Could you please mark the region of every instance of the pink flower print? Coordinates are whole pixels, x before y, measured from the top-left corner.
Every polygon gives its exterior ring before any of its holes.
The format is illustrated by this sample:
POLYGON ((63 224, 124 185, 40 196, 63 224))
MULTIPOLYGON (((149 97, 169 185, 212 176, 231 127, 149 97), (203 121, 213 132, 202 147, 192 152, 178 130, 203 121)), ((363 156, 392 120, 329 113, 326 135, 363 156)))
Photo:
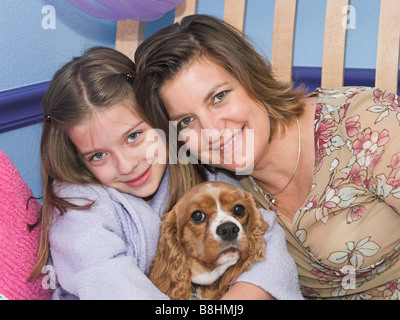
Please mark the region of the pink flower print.
POLYGON ((360 127, 359 118, 361 117, 358 115, 347 119, 345 123, 347 134, 351 137, 352 137, 357 134, 360 127))
POLYGON ((311 274, 315 275, 319 277, 323 277, 324 276, 324 272, 317 268, 313 268, 311 271, 311 274))
POLYGON ((320 146, 327 146, 330 142, 332 135, 332 134, 335 130, 334 123, 333 119, 329 119, 319 123, 316 133, 316 137, 320 146))
POLYGON ((325 191, 326 197, 326 201, 324 205, 327 208, 336 208, 338 203, 340 200, 339 196, 338 198, 338 193, 339 193, 337 188, 332 188, 329 186, 328 186, 325 191))
POLYGON ((400 188, 400 170, 398 170, 394 177, 387 180, 387 184, 393 186, 394 189, 398 188, 399 186, 400 188))
POLYGON ((383 146, 389 141, 389 133, 386 129, 379 133, 375 131, 371 133, 368 129, 359 134, 356 141, 353 143, 354 153, 357 158, 357 163, 361 166, 367 166, 371 171, 380 160, 381 154, 383 150, 383 146))
POLYGON ((313 196, 308 200, 309 201, 305 203, 302 208, 303 210, 307 210, 308 211, 315 207, 315 206, 318 201, 318 196, 313 196))
POLYGON ((351 207, 347 214, 347 222, 350 223, 354 221, 356 221, 363 217, 364 213, 365 215, 366 210, 364 206, 353 206, 355 207, 351 207))
POLYGON ((349 103, 344 104, 344 110, 342 118, 345 118, 347 114, 348 109, 350 105, 350 101, 349 103))
POLYGON ((338 205, 341 200, 340 199, 338 195, 339 192, 337 188, 332 188, 328 185, 325 190, 325 202, 324 202, 322 207, 317 209, 316 213, 315 213, 317 221, 321 221, 326 224, 329 218, 329 214, 332 213, 333 209, 337 208, 338 205))
MULTIPOLYGON (((394 197, 399 198, 400 198, 400 170, 397 170, 397 171, 394 177, 390 177, 386 182, 388 186, 389 185, 393 187, 392 191, 391 192, 394 197)), ((392 157, 391 166, 392 170, 398 169, 400 166, 400 152, 392 157)))
POLYGON ((302 287, 301 290, 302 295, 309 298, 313 296, 318 297, 319 295, 314 289, 306 287, 302 287))
POLYGON ((391 165, 392 169, 395 169, 400 167, 400 153, 398 153, 392 157, 391 165))
POLYGON ((399 97, 395 94, 388 91, 381 91, 380 89, 376 89, 374 92, 374 97, 375 95, 374 101, 375 103, 386 106, 391 110, 396 111, 400 111, 400 104, 399 97))
POLYGON ((321 114, 322 110, 322 105, 318 103, 316 105, 315 116, 315 120, 318 120, 318 116, 321 114))
POLYGON ((352 177, 353 180, 355 184, 360 186, 364 184, 364 182, 359 172, 359 166, 357 164, 353 164, 353 165, 348 175, 348 177, 352 177))
POLYGON ((314 135, 316 148, 316 154, 315 163, 318 164, 322 161, 323 157, 325 157, 327 148, 328 150, 332 143, 332 134, 336 129, 334 121, 332 119, 328 119, 319 123, 316 127, 316 130, 314 135))
POLYGON ((398 280, 394 280, 396 281, 391 282, 386 285, 386 289, 387 287, 392 293, 396 291, 394 290, 398 290, 398 280))

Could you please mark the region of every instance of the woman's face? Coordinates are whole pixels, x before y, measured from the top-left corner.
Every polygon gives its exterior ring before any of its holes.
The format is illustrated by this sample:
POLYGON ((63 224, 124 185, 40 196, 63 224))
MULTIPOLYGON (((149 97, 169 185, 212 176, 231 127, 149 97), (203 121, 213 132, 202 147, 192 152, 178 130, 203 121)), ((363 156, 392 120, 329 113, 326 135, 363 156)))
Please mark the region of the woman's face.
POLYGON ((250 174, 262 157, 263 151, 267 146, 270 133, 269 120, 266 110, 250 97, 236 79, 224 69, 218 65, 205 58, 201 57, 185 67, 171 80, 167 82, 161 87, 160 94, 169 114, 171 121, 176 121, 179 134, 178 140, 187 142, 185 147, 202 162, 214 166, 234 171, 238 174, 250 174))
POLYGON ((158 188, 166 168, 166 159, 158 163, 154 157, 160 154, 155 154, 154 137, 157 133, 130 108, 125 103, 119 103, 93 114, 91 118, 69 129, 68 133, 71 140, 77 149, 85 165, 102 184, 112 187, 120 191, 144 198, 152 196, 158 188))

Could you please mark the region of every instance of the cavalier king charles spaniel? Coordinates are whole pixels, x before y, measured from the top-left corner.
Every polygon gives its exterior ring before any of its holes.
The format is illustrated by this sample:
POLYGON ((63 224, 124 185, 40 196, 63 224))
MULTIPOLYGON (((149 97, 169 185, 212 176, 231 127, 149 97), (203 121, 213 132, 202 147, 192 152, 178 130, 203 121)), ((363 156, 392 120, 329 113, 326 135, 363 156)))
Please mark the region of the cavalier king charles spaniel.
POLYGON ((157 251, 152 263, 149 278, 158 288, 173 300, 196 299, 219 299, 242 272, 249 269, 254 262, 264 259, 266 243, 263 235, 268 227, 262 216, 254 199, 250 193, 223 182, 204 182, 192 188, 184 193, 172 210, 165 214, 162 219, 160 234, 157 251))

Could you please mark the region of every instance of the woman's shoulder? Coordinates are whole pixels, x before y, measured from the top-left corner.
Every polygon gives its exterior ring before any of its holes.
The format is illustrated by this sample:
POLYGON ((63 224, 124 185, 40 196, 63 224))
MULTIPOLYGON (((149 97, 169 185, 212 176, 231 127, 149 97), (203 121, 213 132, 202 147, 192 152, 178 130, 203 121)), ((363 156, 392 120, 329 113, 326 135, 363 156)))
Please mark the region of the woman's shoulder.
POLYGON ((345 123, 344 119, 351 121, 354 119, 361 119, 369 125, 376 124, 386 118, 392 119, 397 117, 398 121, 396 125, 400 124, 400 100, 398 95, 382 88, 372 87, 344 87, 336 89, 325 89, 319 88, 314 91, 314 96, 317 96, 318 100, 316 112, 316 119, 333 119, 338 118, 340 123, 345 123), (395 117, 389 117, 392 113, 395 117))
POLYGON ((322 88, 318 88, 313 92, 313 96, 316 96, 318 99, 318 104, 323 105, 334 106, 343 105, 347 106, 348 104, 357 105, 362 105, 369 100, 370 104, 379 105, 391 105, 394 107, 399 107, 399 99, 396 94, 384 89, 375 87, 365 87, 360 86, 356 87, 345 87, 330 89, 322 88))
POLYGON ((355 86, 347 86, 349 87, 329 88, 318 88, 313 91, 313 95, 318 97, 318 102, 335 101, 339 101, 343 99, 345 100, 356 96, 360 94, 367 95, 374 95, 374 90, 381 90, 373 87, 355 86))
POLYGON ((392 111, 400 112, 400 106, 399 97, 390 91, 374 87, 342 87, 344 88, 328 89, 319 88, 314 91, 313 95, 317 97, 316 119, 333 119, 338 118, 340 123, 345 122, 342 120, 359 115, 366 114, 370 115, 377 114, 378 116, 382 114, 382 118, 388 115, 392 111))

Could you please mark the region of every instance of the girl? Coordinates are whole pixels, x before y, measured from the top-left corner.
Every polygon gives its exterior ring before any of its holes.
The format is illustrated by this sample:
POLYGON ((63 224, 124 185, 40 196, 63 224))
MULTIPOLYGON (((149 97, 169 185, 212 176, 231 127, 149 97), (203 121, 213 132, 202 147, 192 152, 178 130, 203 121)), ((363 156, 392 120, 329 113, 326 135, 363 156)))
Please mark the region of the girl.
POLYGON ((44 190, 41 222, 43 230, 41 238, 38 263, 32 275, 32 279, 38 275, 48 260, 50 243, 52 258, 61 288, 56 291, 55 298, 70 294, 81 299, 122 298, 167 298, 151 285, 144 274, 148 269, 157 244, 160 215, 173 204, 187 185, 185 175, 191 175, 193 185, 200 181, 200 175, 187 166, 171 166, 171 182, 165 165, 146 159, 146 149, 150 143, 145 137, 151 128, 135 110, 135 100, 132 89, 135 66, 131 60, 115 50, 97 47, 89 50, 81 57, 73 59, 56 73, 44 98, 44 112, 45 116, 41 144, 44 190), (176 191, 169 197, 169 183, 176 191), (134 196, 145 198, 151 205, 134 196), (176 174, 174 170, 179 170, 180 174, 176 174))
MULTIPOLYGON (((167 299, 165 295, 152 285, 146 276, 158 242, 161 214, 171 209, 184 190, 205 179, 204 173, 190 165, 168 165, 156 158, 157 154, 147 155, 154 141, 145 138, 153 130, 147 123, 146 115, 138 113, 132 86, 134 79, 135 66, 132 61, 122 54, 111 49, 98 47, 89 50, 82 57, 74 59, 56 73, 44 98, 44 111, 45 117, 41 145, 44 187, 40 257, 33 276, 37 274, 48 260, 49 247, 60 287, 55 293, 55 298, 108 299, 167 299)), ((274 234, 274 241, 268 239, 271 253, 277 250, 279 255, 286 256, 283 235, 271 222, 268 236, 274 234)), ((300 297, 296 281, 297 275, 295 271, 288 283, 291 289, 286 297, 300 297)), ((289 262, 289 269, 284 268, 285 275, 296 268, 289 262)), ((211 179, 219 179, 217 175, 210 175, 211 179)))

